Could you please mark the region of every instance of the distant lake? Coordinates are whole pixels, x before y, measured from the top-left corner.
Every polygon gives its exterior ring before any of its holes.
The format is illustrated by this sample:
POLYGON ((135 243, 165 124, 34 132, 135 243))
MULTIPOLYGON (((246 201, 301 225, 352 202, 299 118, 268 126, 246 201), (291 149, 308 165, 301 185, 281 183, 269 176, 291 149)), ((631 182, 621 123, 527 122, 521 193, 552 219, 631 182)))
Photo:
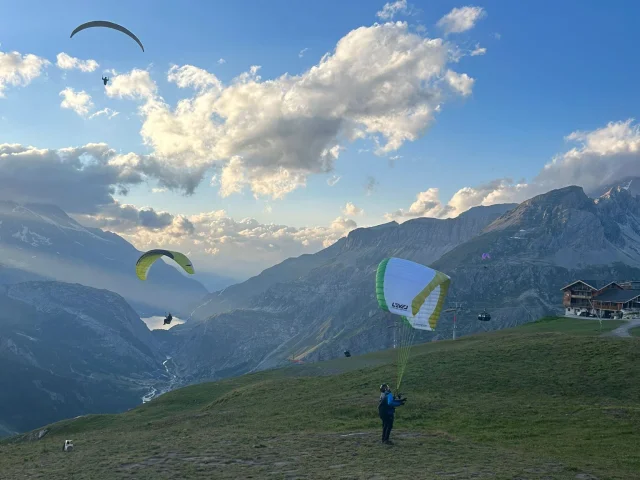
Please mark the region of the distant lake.
POLYGON ((161 329, 167 330, 176 325, 185 323, 184 321, 174 316, 173 317, 171 324, 167 325, 163 325, 164 316, 151 316, 153 317, 142 318, 142 319, 150 330, 161 329))

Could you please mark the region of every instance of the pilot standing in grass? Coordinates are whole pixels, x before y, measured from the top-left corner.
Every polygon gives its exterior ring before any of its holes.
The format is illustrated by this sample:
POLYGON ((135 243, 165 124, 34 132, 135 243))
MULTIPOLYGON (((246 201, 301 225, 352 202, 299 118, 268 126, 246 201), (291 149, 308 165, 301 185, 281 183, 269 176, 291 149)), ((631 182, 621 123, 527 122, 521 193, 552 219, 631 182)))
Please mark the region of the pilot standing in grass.
POLYGON ((388 384, 385 383, 380 386, 380 392, 381 392, 379 404, 378 406, 379 414, 383 424, 382 438, 382 442, 389 445, 393 444, 389 439, 390 434, 393 427, 395 412, 396 407, 404 405, 406 401, 406 398, 395 398, 388 384))

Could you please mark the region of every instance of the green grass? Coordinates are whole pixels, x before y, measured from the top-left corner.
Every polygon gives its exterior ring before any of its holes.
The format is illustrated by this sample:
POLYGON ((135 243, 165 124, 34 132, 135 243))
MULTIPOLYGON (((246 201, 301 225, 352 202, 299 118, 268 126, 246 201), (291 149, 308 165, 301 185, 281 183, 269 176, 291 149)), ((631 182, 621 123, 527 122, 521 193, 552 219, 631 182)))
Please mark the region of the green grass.
MULTIPOLYGON (((376 408, 379 383, 394 380, 394 352, 380 352, 311 365, 299 365, 176 390, 121 415, 94 415, 55 424, 41 441, 26 441, 16 438, 0 443, 0 478, 110 478, 156 479, 161 478, 410 478, 574 479, 578 478, 637 479, 640 468, 640 339, 601 337, 598 322, 578 319, 546 319, 524 327, 417 346, 413 350, 404 380, 408 403, 398 411, 392 438, 397 445, 385 447, 379 443, 380 424, 376 408), (78 450, 67 455, 61 452, 62 442, 70 437, 78 450)), ((603 330, 616 328, 615 322, 603 322, 603 330)))
POLYGON ((633 337, 640 337, 640 327, 637 327, 630 329, 629 332, 633 337))

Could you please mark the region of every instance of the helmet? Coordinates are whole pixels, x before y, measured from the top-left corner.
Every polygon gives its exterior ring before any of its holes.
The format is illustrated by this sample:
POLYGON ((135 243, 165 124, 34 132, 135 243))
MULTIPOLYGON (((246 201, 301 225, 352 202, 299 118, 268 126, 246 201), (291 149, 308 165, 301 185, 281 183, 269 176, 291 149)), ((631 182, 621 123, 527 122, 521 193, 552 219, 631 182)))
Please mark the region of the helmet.
POLYGON ((380 392, 384 393, 385 392, 390 389, 388 384, 385 383, 380 386, 380 392))

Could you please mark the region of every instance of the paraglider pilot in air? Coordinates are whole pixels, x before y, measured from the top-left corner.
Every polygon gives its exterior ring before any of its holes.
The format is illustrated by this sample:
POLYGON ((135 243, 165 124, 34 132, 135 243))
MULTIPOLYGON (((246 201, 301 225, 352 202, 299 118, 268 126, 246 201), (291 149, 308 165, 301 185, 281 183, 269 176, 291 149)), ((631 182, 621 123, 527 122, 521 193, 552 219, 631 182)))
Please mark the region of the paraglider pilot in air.
POLYGON ((109 78, 107 77, 102 77, 102 80, 105 86, 106 86, 109 81, 109 78))
POLYGON ((388 384, 382 384, 380 387, 380 398, 378 408, 380 417, 383 423, 382 442, 386 444, 393 444, 389 439, 391 431, 393 427, 395 412, 396 407, 404 405, 406 401, 406 398, 401 398, 400 394, 396 397, 392 392, 388 384))
POLYGON ((170 312, 167 317, 164 320, 164 325, 170 324, 172 320, 172 316, 170 312))

